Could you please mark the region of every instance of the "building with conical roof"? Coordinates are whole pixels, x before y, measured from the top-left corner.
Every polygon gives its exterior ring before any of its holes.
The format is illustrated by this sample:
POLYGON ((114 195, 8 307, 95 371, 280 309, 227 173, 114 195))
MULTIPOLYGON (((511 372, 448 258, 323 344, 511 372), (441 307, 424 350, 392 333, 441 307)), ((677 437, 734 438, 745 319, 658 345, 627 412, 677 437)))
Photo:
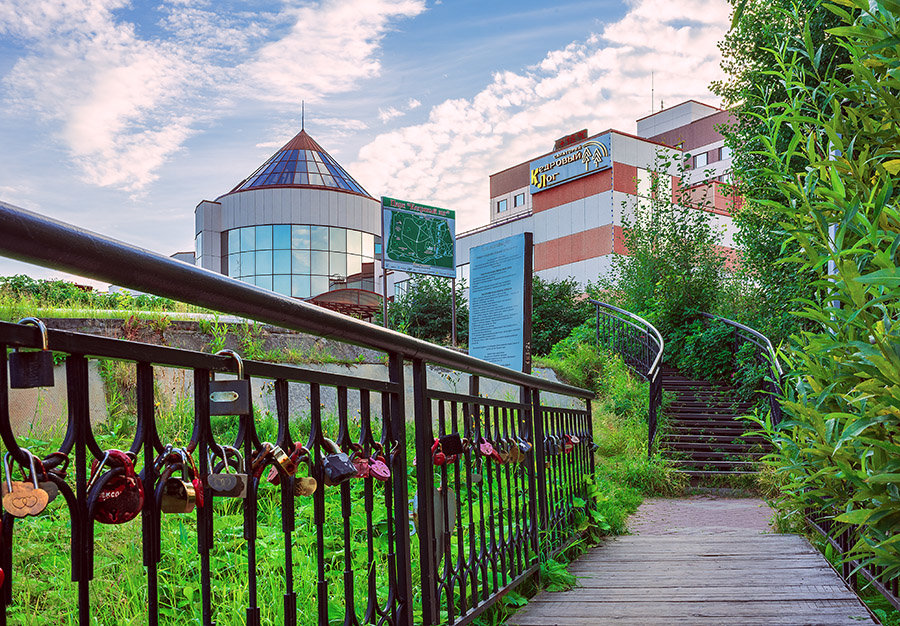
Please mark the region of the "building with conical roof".
POLYGON ((376 246, 380 248, 380 202, 368 194, 304 129, 231 190, 213 201, 204 200, 195 209, 196 264, 285 295, 308 299, 339 290, 354 290, 353 301, 359 303, 359 291, 375 292, 376 246))

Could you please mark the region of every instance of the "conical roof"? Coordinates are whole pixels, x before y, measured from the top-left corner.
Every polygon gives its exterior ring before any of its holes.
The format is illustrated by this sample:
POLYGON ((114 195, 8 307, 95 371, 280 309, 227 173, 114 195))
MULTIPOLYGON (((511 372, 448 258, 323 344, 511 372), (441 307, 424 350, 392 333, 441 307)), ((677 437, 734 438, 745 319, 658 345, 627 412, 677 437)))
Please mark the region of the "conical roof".
POLYGON ((371 197, 305 130, 301 130, 298 134, 274 154, 253 173, 228 193, 264 188, 304 188, 327 189, 371 197))

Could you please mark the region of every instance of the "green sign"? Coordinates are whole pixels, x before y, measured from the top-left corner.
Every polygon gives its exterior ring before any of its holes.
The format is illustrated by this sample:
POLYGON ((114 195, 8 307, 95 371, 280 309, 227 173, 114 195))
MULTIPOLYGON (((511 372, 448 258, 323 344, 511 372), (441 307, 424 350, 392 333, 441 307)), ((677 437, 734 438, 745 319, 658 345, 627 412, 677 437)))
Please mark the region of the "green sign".
POLYGON ((419 273, 450 277, 456 277, 455 250, 455 211, 384 197, 382 197, 383 257, 383 268, 412 273, 419 273))

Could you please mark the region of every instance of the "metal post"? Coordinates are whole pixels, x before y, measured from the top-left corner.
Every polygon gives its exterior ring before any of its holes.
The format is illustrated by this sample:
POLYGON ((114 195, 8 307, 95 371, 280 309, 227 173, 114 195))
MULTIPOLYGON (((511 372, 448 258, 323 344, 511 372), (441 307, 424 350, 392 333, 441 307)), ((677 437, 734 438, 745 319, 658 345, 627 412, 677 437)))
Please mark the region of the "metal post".
POLYGON ((422 592, 422 625, 436 624, 440 622, 439 595, 437 580, 437 557, 435 547, 434 508, 434 482, 431 447, 434 438, 430 410, 430 403, 426 394, 426 364, 420 359, 413 359, 413 383, 415 426, 415 442, 417 462, 418 529, 420 555, 420 573, 422 592))
MULTIPOLYGON (((406 480, 393 480, 392 485, 394 491, 393 495, 394 517, 397 523, 395 529, 395 542, 397 569, 397 585, 400 596, 399 611, 397 621, 397 625, 413 626, 413 615, 412 566, 409 529, 407 521, 408 509, 408 489, 406 480)), ((390 396, 390 411, 391 433, 395 439, 402 442, 406 441, 406 423, 404 407, 404 360, 398 353, 389 353, 389 374, 391 382, 399 385, 398 391, 390 396)), ((392 471, 398 476, 404 476, 407 467, 406 446, 400 445, 394 455, 392 471)))
POLYGON ((451 280, 451 339, 453 348, 457 347, 457 315, 456 308, 457 310, 456 295, 456 280, 454 276, 451 280))
MULTIPOLYGON (((383 314, 383 326, 386 328, 390 328, 388 314, 388 306, 387 283, 387 275, 382 262, 382 272, 383 304, 382 310, 383 314)), ((383 249, 382 254, 383 256, 383 249)))

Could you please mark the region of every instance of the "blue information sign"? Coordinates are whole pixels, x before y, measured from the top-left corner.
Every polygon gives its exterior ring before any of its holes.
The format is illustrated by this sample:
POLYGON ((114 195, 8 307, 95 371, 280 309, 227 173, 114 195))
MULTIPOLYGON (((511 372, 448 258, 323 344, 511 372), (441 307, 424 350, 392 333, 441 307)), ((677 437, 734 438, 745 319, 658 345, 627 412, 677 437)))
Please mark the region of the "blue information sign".
POLYGON ((610 144, 610 133, 606 134, 554 152, 530 163, 530 192, 534 194, 546 189, 611 167, 610 144))
POLYGON ((530 371, 530 325, 531 317, 530 302, 532 239, 531 233, 524 233, 474 247, 470 251, 469 324, 469 354, 482 359, 520 371, 530 371))

